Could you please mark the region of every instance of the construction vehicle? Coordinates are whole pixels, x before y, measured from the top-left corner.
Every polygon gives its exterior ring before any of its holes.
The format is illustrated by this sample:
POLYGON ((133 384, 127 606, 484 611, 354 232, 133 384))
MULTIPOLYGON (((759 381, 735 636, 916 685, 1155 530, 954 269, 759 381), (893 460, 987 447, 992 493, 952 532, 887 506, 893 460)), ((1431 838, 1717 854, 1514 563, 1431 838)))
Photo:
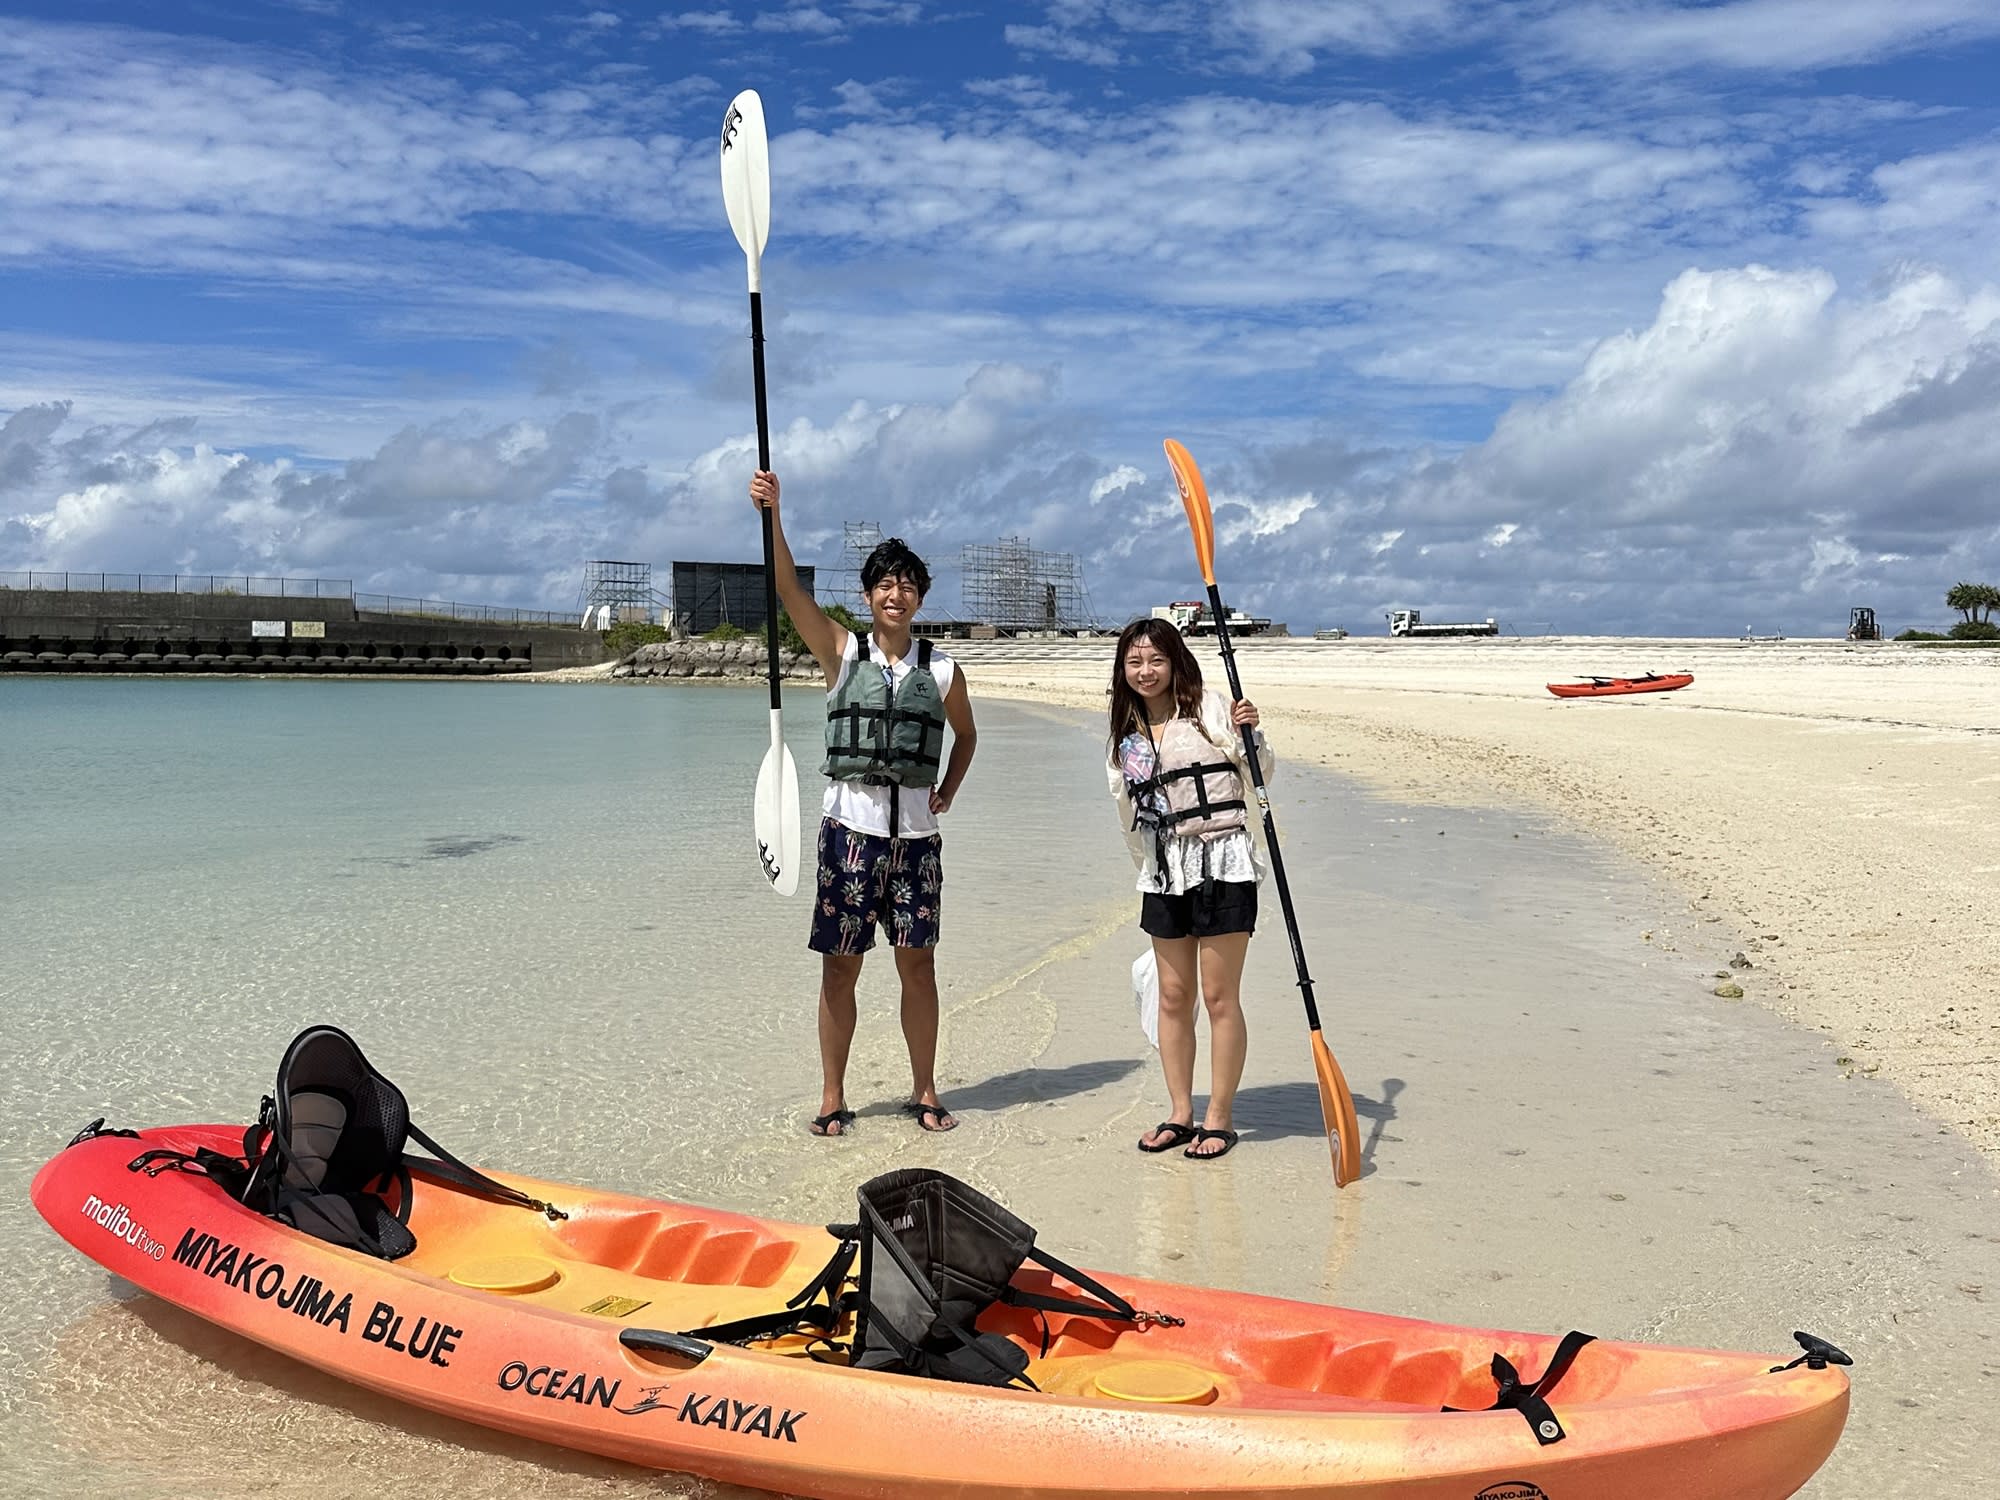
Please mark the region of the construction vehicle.
POLYGON ((1424 622, 1418 609, 1390 611, 1386 616, 1389 622, 1389 632, 1392 637, 1415 637, 1428 638, 1462 636, 1496 636, 1499 632, 1496 620, 1490 617, 1483 621, 1444 623, 1424 622))
MULTIPOLYGON (((1153 607, 1152 618, 1168 620, 1186 637, 1216 634, 1216 625, 1204 601, 1176 601, 1167 605, 1153 607)), ((1250 616, 1231 606, 1227 616, 1227 625, 1231 635, 1253 635, 1269 631, 1273 623, 1270 618, 1250 616)))
POLYGON ((1845 638, 1850 641, 1879 641, 1881 637, 1874 610, 1865 606, 1854 606, 1850 612, 1850 624, 1845 638))

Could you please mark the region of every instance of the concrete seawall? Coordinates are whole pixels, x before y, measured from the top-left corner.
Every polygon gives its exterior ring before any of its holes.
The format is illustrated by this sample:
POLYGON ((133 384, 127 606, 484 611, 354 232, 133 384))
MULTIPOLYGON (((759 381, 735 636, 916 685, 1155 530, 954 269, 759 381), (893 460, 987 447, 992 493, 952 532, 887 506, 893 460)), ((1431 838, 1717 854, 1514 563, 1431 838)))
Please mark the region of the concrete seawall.
POLYGON ((567 626, 385 614, 357 610, 351 599, 24 589, 0 589, 0 671, 111 672, 286 672, 462 675, 523 672, 596 664, 610 657, 598 632, 567 626))

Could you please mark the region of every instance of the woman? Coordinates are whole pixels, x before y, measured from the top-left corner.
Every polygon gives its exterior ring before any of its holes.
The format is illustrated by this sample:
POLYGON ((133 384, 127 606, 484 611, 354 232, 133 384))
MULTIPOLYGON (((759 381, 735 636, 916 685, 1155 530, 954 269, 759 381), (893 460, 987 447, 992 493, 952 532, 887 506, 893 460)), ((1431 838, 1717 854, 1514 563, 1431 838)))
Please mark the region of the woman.
MULTIPOLYGON (((1212 1162, 1238 1144, 1231 1115, 1248 1044, 1239 990, 1264 867, 1260 826, 1248 809, 1248 772, 1239 725, 1256 730, 1260 714, 1247 699, 1231 704, 1203 687, 1200 669, 1174 625, 1146 618, 1129 625, 1119 637, 1111 684, 1108 778, 1139 874, 1142 928, 1152 939, 1159 980, 1159 1050, 1171 1102, 1169 1117, 1139 1139, 1139 1150, 1156 1154, 1180 1147, 1187 1158, 1212 1162), (1211 1041, 1211 1085, 1202 1124, 1194 1123, 1195 996, 1207 1007, 1211 1041)), ((1268 778, 1274 760, 1260 733, 1256 736, 1261 766, 1268 778)))

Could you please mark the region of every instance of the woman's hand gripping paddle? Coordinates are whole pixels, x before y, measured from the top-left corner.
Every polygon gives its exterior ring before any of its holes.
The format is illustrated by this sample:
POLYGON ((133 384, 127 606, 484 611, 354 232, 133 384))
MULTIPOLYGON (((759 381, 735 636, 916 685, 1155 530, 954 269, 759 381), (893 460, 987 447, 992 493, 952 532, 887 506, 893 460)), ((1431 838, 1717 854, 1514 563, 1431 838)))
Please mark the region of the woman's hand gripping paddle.
MULTIPOLYGON (((1324 1039, 1252 729, 1242 725, 1244 748, 1256 794, 1311 1036, 1311 1045, 1325 1127, 1331 1147, 1335 1185, 1342 1188, 1361 1175, 1360 1134, 1351 1092, 1324 1039)), ((1170 438, 1163 444, 1185 507, 1207 591, 1233 701, 1243 698, 1224 608, 1214 573, 1214 532, 1211 508, 1201 473, 1185 447, 1170 438)))
MULTIPOLYGON (((761 99, 754 90, 745 90, 730 103, 721 132, 720 155, 723 195, 730 224, 746 257, 751 324, 759 469, 768 471, 770 463, 761 309, 760 260, 770 229, 770 186, 767 137, 761 99)), ((763 871, 777 894, 790 896, 798 887, 800 859, 799 789, 793 756, 783 742, 778 648, 778 617, 772 517, 765 509, 762 520, 769 692, 770 745, 761 764, 755 790, 754 829, 763 871)))

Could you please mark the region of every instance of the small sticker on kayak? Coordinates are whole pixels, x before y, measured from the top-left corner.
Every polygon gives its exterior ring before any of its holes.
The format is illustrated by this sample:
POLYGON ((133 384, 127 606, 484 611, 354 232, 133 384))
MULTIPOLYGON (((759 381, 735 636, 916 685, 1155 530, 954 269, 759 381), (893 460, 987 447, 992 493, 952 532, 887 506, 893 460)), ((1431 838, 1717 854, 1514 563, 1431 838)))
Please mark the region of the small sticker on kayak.
POLYGON ((623 1318, 649 1305, 649 1300, 610 1295, 606 1295, 582 1308, 584 1314, 618 1318, 623 1318))
POLYGON ((1550 1500, 1547 1494, 1537 1483, 1521 1480, 1512 1480, 1490 1485, 1476 1493, 1472 1500, 1550 1500))

